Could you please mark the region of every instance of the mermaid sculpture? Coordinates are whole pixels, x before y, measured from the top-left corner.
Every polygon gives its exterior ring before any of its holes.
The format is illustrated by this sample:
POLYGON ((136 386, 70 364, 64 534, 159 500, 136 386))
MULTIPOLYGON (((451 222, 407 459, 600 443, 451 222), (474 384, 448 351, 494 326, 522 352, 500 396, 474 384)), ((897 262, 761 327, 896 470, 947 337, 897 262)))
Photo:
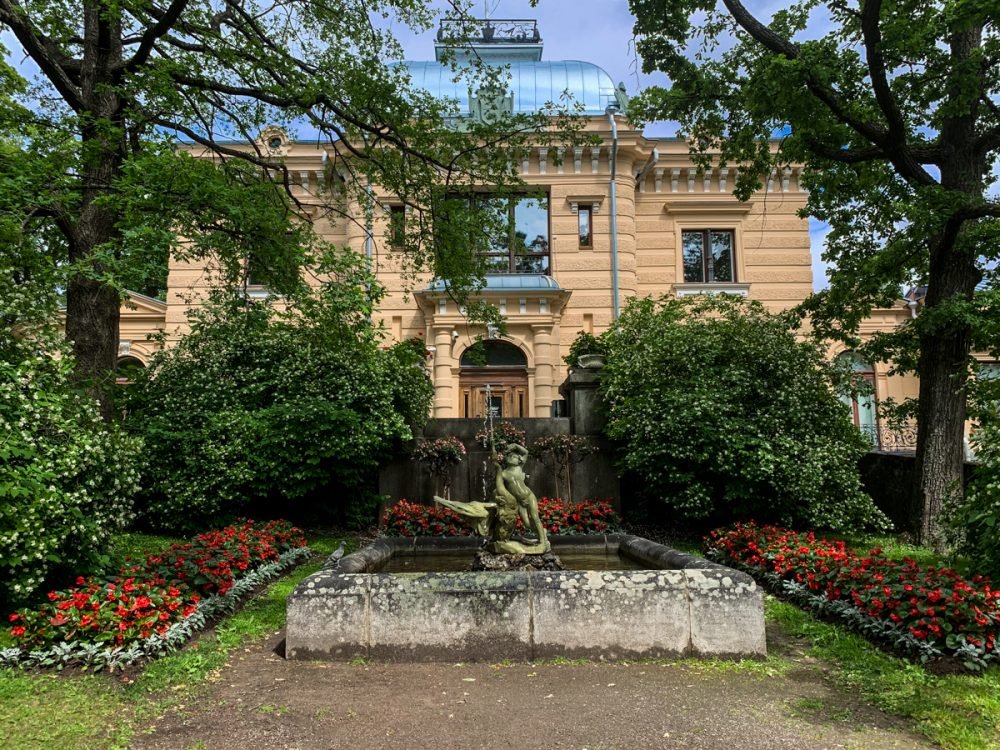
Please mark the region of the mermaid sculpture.
POLYGON ((529 453, 524 446, 514 443, 505 446, 501 458, 497 453, 495 446, 491 442, 491 460, 495 469, 495 493, 493 502, 457 502, 438 497, 434 498, 437 503, 454 511, 479 535, 490 539, 489 550, 496 554, 541 555, 550 551, 551 547, 539 514, 537 498, 526 484, 527 476, 522 468, 529 453), (516 522, 519 517, 526 532, 533 534, 534 538, 514 537, 516 522))

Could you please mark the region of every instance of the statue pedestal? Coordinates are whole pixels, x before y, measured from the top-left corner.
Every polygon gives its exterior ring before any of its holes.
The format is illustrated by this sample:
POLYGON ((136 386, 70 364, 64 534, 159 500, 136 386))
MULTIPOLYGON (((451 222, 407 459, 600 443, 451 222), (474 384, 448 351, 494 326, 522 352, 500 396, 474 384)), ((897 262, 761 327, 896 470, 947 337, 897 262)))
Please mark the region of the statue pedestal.
POLYGON ((562 563, 556 555, 550 551, 543 554, 517 554, 495 553, 485 550, 478 550, 472 566, 472 571, 560 571, 564 570, 562 563))

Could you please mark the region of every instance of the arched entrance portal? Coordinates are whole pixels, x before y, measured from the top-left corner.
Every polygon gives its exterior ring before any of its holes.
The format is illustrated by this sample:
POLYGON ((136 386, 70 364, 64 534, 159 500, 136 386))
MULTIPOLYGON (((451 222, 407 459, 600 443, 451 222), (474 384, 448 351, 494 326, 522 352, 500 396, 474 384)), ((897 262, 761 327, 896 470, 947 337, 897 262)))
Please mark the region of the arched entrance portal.
POLYGON ((469 348, 463 353, 460 362, 461 417, 482 419, 490 409, 495 418, 528 417, 528 384, 527 361, 525 354, 513 344, 500 340, 488 340, 481 343, 485 358, 475 357, 469 348))

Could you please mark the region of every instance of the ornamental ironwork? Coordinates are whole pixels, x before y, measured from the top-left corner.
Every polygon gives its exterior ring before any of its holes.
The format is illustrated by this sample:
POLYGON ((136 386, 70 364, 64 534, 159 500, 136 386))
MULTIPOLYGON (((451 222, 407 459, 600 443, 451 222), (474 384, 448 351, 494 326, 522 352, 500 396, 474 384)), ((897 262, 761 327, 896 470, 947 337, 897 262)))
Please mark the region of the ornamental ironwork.
POLYGON ((441 21, 437 35, 437 41, 442 43, 509 44, 540 43, 541 37, 535 20, 525 19, 484 19, 446 18, 441 21))
POLYGON ((908 425, 898 428, 893 428, 882 425, 860 425, 859 430, 868 437, 872 444, 874 450, 895 453, 915 453, 917 444, 917 425, 908 425))

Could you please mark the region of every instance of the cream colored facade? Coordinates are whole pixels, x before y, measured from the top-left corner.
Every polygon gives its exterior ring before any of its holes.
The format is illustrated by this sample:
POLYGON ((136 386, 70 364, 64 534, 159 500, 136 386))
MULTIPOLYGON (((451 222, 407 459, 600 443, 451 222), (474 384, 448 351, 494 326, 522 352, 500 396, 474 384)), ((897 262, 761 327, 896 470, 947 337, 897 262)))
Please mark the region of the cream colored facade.
MULTIPOLYGON (((548 267, 544 273, 512 273, 490 276, 483 294, 501 310, 508 327, 504 338, 524 356, 523 379, 514 416, 548 417, 567 371, 563 359, 579 330, 597 334, 607 329, 614 317, 614 275, 617 279, 619 306, 635 296, 724 292, 744 295, 778 311, 800 303, 813 290, 808 222, 797 214, 807 202, 796 167, 773 173, 761 190, 744 203, 731 195, 737 170, 717 167, 702 171, 693 164, 684 140, 649 138, 621 118, 617 118, 617 160, 614 200, 611 189, 613 129, 602 103, 616 100, 603 89, 596 109, 592 106, 585 130, 600 137, 600 145, 535 148, 518 166, 524 183, 547 194, 548 267), (712 230, 732 237, 732 272, 726 282, 686 282, 682 249, 683 233, 712 230), (591 215, 591 243, 580 243, 580 211, 591 215), (617 273, 612 264, 612 214, 616 225, 617 273)), ((327 166, 338 161, 315 143, 290 142, 279 130, 264 131, 259 145, 287 165, 293 180, 293 194, 312 212, 318 232, 328 241, 369 253, 388 293, 376 315, 396 341, 422 335, 433 353, 428 366, 435 388, 433 417, 471 416, 469 372, 461 366, 462 353, 485 331, 471 326, 458 306, 426 277, 407 287, 400 272, 400 257, 388 241, 390 196, 373 189, 376 208, 369 237, 362 205, 348 205, 346 218, 329 211, 334 178, 327 166)), ((163 329, 168 346, 187 332, 187 314, 214 284, 211 265, 171 260, 165 304, 143 298, 122 309, 122 352, 145 362, 156 345, 146 340, 146 334, 163 329)), ((909 395, 915 388, 903 378, 889 378, 883 369, 875 378, 879 397, 909 395)), ((507 60, 541 60, 541 44, 505 44, 507 60)), ((868 321, 873 330, 895 326, 901 311, 887 310, 868 321)), ((568 62, 604 84, 611 80, 595 66, 568 62)), ((580 91, 581 101, 594 92, 580 91)))
MULTIPOLYGON (((499 307, 507 322, 507 340, 523 351, 527 364, 528 416, 547 416, 567 371, 562 359, 579 330, 601 333, 613 322, 611 211, 616 210, 619 304, 634 296, 728 291, 760 300, 773 309, 786 309, 802 300, 813 290, 808 223, 796 214, 806 201, 795 168, 773 176, 766 188, 744 203, 731 195, 735 169, 698 170, 691 162, 685 141, 651 139, 620 121, 618 127, 618 154, 615 208, 610 201, 611 130, 607 118, 594 118, 589 127, 601 136, 602 145, 562 149, 538 148, 521 165, 520 174, 525 183, 548 193, 550 265, 547 274, 505 274, 491 277, 484 295, 499 307), (734 243, 734 282, 685 283, 680 241, 684 230, 731 230, 734 243), (581 247, 578 222, 581 205, 592 213, 592 242, 581 247)), ((407 289, 400 274, 398 255, 388 242, 388 214, 377 210, 369 246, 381 281, 389 291, 377 314, 395 340, 423 336, 433 351, 430 367, 435 387, 434 417, 460 417, 460 354, 485 332, 470 326, 462 312, 443 292, 432 291, 427 278, 407 289)), ((171 260, 167 298, 160 311, 162 322, 149 319, 149 299, 122 310, 122 347, 144 362, 154 346, 144 338, 149 326, 166 329, 168 346, 187 331, 187 313, 215 283, 211 266, 171 260)), ((317 229, 326 240, 364 252, 366 236, 363 221, 332 220, 322 206, 327 197, 323 150, 312 144, 289 143, 280 154, 297 180, 292 190, 303 203, 315 205, 317 229)), ((376 195, 379 205, 391 205, 392 196, 376 195)), ((354 205, 353 215, 364 213, 354 205)))

